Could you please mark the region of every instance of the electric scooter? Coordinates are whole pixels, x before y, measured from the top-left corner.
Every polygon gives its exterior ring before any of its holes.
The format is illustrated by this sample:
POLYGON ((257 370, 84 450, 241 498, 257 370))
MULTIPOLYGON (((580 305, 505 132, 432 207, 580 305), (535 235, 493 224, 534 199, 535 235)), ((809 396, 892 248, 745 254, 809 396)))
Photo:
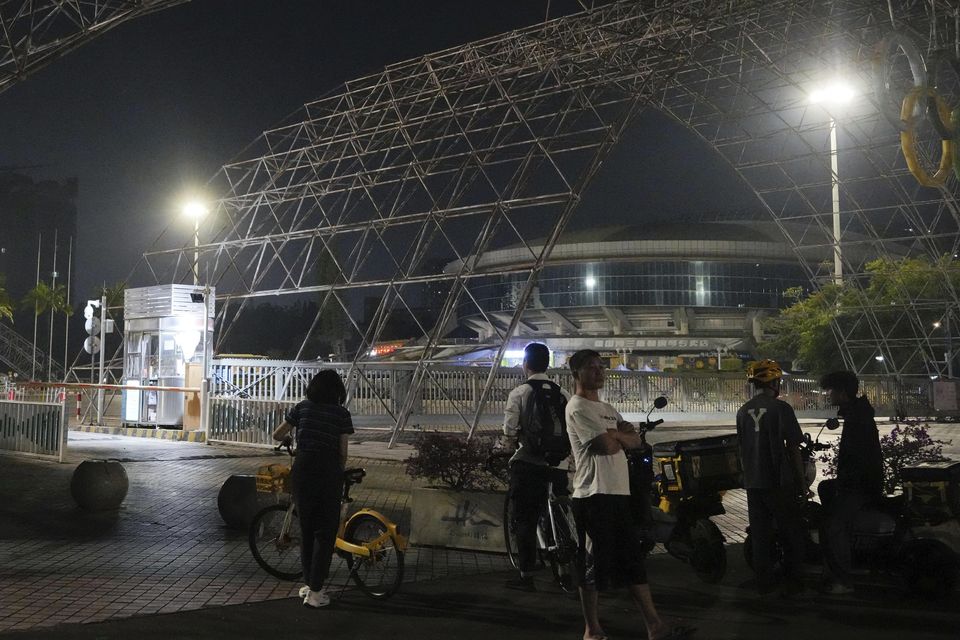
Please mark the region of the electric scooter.
MULTIPOLYGON (((639 534, 643 548, 648 552, 657 543, 662 543, 671 555, 692 566, 698 577, 706 583, 716 583, 724 577, 727 563, 723 534, 709 517, 726 513, 721 500, 725 491, 742 486, 742 479, 736 434, 658 443, 650 447, 644 436, 644 447, 627 452, 633 504, 640 525, 639 534)), ((650 412, 667 406, 667 399, 661 396, 657 398, 645 421, 637 430, 642 437, 664 421, 650 421, 650 412)))
MULTIPOLYGON (((852 572, 846 578, 855 582, 877 579, 901 584, 910 592, 929 597, 944 597, 954 589, 960 575, 960 461, 922 462, 901 471, 904 494, 882 497, 857 513, 851 532, 852 572)), ((820 574, 827 547, 821 545, 821 531, 824 524, 824 511, 818 502, 809 499, 803 506, 801 514, 805 546, 803 574, 820 574)), ((807 488, 812 487, 816 477, 815 453, 831 447, 818 441, 823 428, 814 440, 806 433, 800 448, 803 461, 807 488)), ((752 541, 748 527, 744 548, 745 560, 753 568, 752 541)), ((774 547, 775 565, 781 562, 783 551, 778 541, 774 547)), ((823 426, 836 429, 836 421, 832 419, 823 426)))

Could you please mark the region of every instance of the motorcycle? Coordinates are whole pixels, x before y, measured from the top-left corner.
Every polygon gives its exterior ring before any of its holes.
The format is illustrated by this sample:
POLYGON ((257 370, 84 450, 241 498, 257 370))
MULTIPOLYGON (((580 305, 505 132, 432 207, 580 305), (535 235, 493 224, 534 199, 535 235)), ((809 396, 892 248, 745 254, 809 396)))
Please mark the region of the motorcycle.
POLYGON ((644 439, 644 446, 627 452, 633 505, 640 525, 638 533, 644 550, 649 552, 656 543, 662 543, 670 555, 690 565, 703 582, 712 584, 722 580, 727 564, 723 533, 709 517, 726 513, 721 500, 726 490, 740 487, 742 482, 736 434, 658 443, 652 446, 646 443, 645 433, 655 429, 663 420, 650 421, 650 413, 667 405, 666 397, 657 397, 643 424, 637 430, 644 439))
MULTIPOLYGON (((884 496, 857 513, 851 532, 852 570, 849 578, 855 581, 878 578, 887 581, 899 581, 911 592, 930 597, 943 596, 951 592, 957 582, 960 561, 960 462, 945 461, 920 463, 901 472, 904 494, 894 496, 884 496)), ((803 574, 819 573, 822 568, 825 550, 821 545, 821 533, 825 516, 820 503, 808 499, 800 512, 805 546, 803 574)), ((832 445, 819 443, 822 426, 815 439, 806 433, 800 447, 807 490, 816 480, 816 453, 829 449, 832 445)), ((744 547, 745 558, 749 566, 753 567, 752 542, 748 526, 744 547)), ((777 540, 774 547, 775 565, 779 565, 784 551, 777 540)), ((833 429, 838 425, 834 418, 823 426, 833 429)))

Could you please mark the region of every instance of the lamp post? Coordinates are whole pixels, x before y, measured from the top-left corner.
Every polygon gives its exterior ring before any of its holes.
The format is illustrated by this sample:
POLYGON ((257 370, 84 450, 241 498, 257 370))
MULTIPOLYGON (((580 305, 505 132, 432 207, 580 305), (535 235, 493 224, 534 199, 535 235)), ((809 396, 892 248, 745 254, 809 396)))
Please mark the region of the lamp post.
POLYGON ((953 379, 953 358, 952 337, 950 316, 951 312, 949 305, 945 310, 943 322, 937 321, 933 323, 933 328, 936 329, 943 327, 945 333, 946 347, 944 354, 944 358, 946 366, 946 371, 947 379, 953 379))
MULTIPOLYGON (((830 112, 830 134, 833 226, 833 246, 834 268, 833 277, 834 283, 838 285, 842 284, 842 257, 840 240, 841 236, 838 158, 836 120, 830 112)), ((835 81, 830 84, 810 92, 809 97, 810 103, 838 106, 849 103, 854 98, 854 91, 850 86, 840 81, 835 81)))
POLYGON ((193 284, 198 286, 199 280, 199 226, 200 220, 208 214, 208 208, 202 202, 196 201, 191 201, 186 204, 183 209, 183 214, 187 217, 193 219, 194 225, 194 249, 193 274, 193 284))

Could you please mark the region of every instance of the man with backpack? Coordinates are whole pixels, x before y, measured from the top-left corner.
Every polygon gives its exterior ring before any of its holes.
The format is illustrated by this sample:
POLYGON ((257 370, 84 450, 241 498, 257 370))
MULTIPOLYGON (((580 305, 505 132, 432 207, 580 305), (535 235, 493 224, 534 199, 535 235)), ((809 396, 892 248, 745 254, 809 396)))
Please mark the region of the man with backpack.
POLYGON ((527 380, 511 391, 506 402, 503 430, 509 444, 519 445, 509 462, 509 497, 512 511, 509 515, 517 544, 520 577, 507 581, 505 587, 527 591, 536 591, 533 574, 537 567, 537 523, 546 506, 548 481, 553 473, 555 491, 562 494, 567 491, 565 472, 557 473, 556 466, 570 455, 570 446, 564 415, 568 394, 546 376, 550 355, 548 348, 543 343, 529 343, 524 350, 523 370, 527 380))

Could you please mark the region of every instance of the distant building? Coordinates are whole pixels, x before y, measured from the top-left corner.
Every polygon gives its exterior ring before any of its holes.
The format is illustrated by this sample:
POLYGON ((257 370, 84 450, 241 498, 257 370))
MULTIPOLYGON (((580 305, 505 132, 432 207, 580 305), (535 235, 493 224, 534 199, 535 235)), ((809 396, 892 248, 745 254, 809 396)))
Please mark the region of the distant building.
MULTIPOLYGON (((756 344, 762 337, 762 320, 790 303, 783 293, 791 287, 809 287, 809 280, 779 227, 774 222, 752 221, 657 223, 641 226, 613 226, 564 234, 555 246, 508 348, 508 366, 519 356, 523 345, 532 340, 543 341, 555 355, 554 366, 562 366, 569 354, 583 347, 601 351, 612 367, 625 366, 631 369, 716 368, 718 354, 732 367, 753 356, 756 344)), ((531 261, 531 251, 521 246, 487 251, 474 266, 475 271, 490 271, 490 276, 471 279, 470 292, 477 303, 461 303, 458 322, 474 331, 479 342, 489 344, 509 323, 526 278, 510 273, 512 268, 531 261)), ((449 272, 459 269, 459 260, 444 267, 449 272)), ((543 241, 530 243, 537 253, 543 241)), ((827 246, 823 258, 829 259, 827 246)))

